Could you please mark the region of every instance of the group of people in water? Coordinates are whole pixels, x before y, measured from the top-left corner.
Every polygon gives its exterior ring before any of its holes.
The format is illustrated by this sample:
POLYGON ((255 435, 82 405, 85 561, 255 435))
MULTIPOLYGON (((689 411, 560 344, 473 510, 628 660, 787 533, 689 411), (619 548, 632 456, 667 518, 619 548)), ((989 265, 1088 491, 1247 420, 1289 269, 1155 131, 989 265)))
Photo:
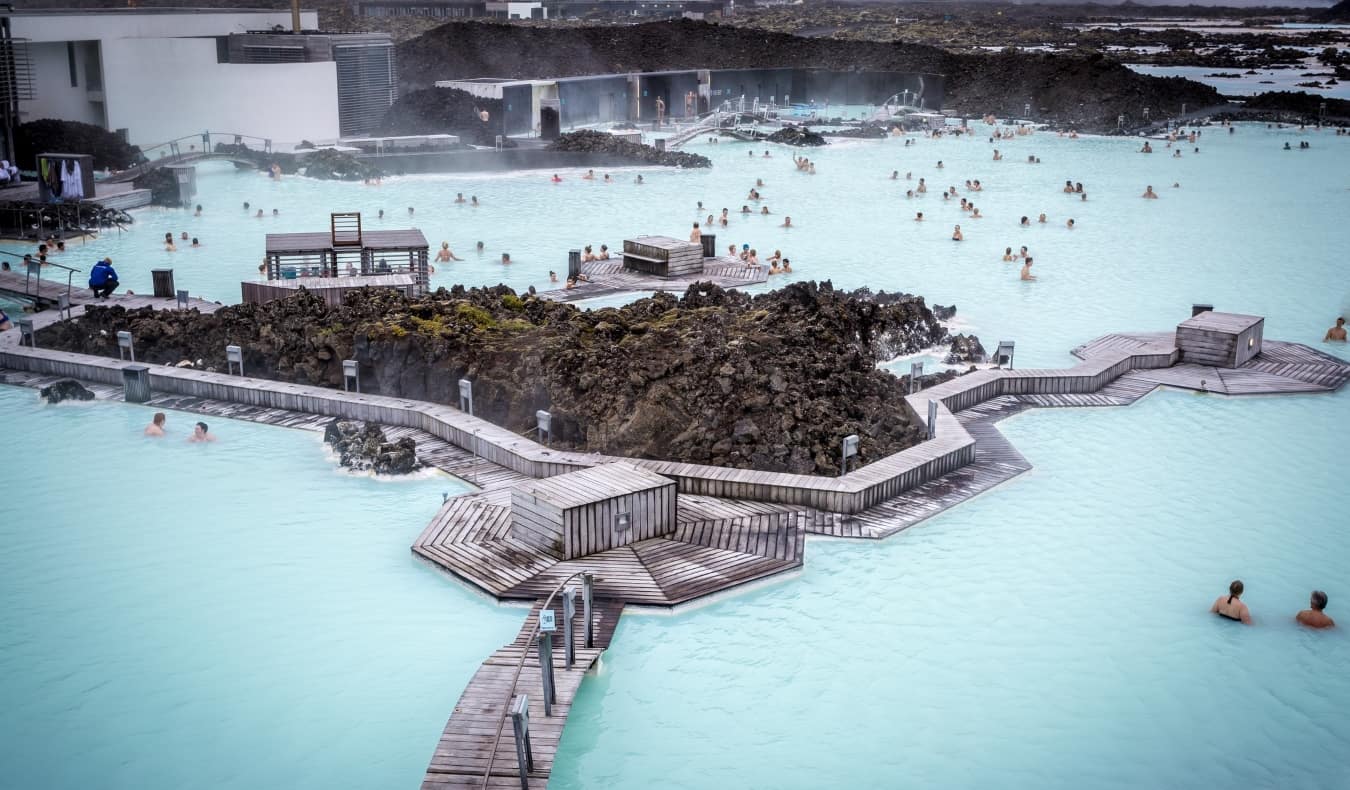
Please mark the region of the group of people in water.
MULTIPOLYGON (((1219 596, 1210 608, 1210 612, 1223 618, 1248 625, 1252 625, 1253 621, 1248 605, 1240 599, 1245 589, 1242 580, 1235 580, 1230 583, 1228 594, 1219 596)), ((1319 589, 1311 592, 1308 608, 1298 611, 1294 618, 1297 623, 1309 628, 1322 629, 1334 627, 1336 622, 1324 612, 1329 602, 1327 594, 1319 589)))
MULTIPOLYGON (((167 419, 166 414, 162 412, 157 412, 153 415, 151 423, 144 428, 143 435, 152 438, 161 438, 168 435, 165 427, 167 419)), ((191 443, 203 443, 216 441, 216 436, 210 432, 207 423, 198 420, 194 425, 192 432, 186 440, 191 443)))

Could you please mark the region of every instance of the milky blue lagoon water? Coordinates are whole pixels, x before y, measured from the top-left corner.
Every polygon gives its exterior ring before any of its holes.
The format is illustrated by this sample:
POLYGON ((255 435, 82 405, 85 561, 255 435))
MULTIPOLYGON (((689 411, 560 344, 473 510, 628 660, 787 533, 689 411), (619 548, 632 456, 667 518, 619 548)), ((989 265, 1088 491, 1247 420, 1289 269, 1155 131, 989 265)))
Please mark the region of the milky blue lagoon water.
MULTIPOLYGON (((601 672, 584 685, 554 772, 554 787, 1350 787, 1348 637, 1298 631, 1289 620, 1315 586, 1331 594, 1330 613, 1350 625, 1347 459, 1350 395, 1231 399, 1161 392, 1125 409, 1029 411, 1003 425, 1034 471, 884 543, 811 540, 803 574, 672 617, 626 614, 601 672), (1258 627, 1244 630, 1205 613, 1233 577, 1244 578, 1258 627)), ((229 423, 227 440, 207 449, 140 441, 146 410, 113 404, 36 407, 31 391, 0 390, 0 427, 13 468, 4 485, 1 688, 10 706, 0 754, 27 786, 224 787, 262 786, 413 787, 459 690, 482 658, 513 635, 522 615, 473 597, 408 559, 407 547, 437 504, 443 481, 385 483, 336 475, 311 435, 229 423), (93 502, 67 493, 105 467, 116 488, 93 502), (311 540, 319 528, 338 545, 311 540)), ((818 175, 792 172, 791 149, 697 144, 717 165, 700 171, 616 170, 614 185, 548 175, 391 177, 378 187, 268 178, 212 164, 199 175, 204 216, 162 208, 138 212, 137 226, 66 254, 84 262, 109 253, 132 289, 149 290, 150 268, 175 267, 180 287, 231 302, 260 259, 264 232, 325 229, 329 210, 363 210, 369 227, 405 227, 409 204, 434 246, 447 239, 466 262, 440 267, 434 281, 547 286, 547 269, 565 270, 567 249, 648 233, 686 234, 698 201, 734 212, 718 241, 785 251, 801 278, 913 292, 959 308, 957 324, 986 340, 1016 339, 1019 366, 1068 366, 1070 347, 1109 331, 1166 329, 1188 315, 1193 300, 1267 317, 1266 337, 1314 343, 1350 301, 1345 265, 1350 209, 1350 138, 1244 125, 1233 135, 1207 128, 1198 153, 1137 155, 1138 140, 1054 138, 842 142, 811 153, 818 175), (973 221, 939 197, 943 187, 979 178, 986 190, 970 196, 986 218, 973 221), (1041 281, 1023 284, 1002 249, 1030 246, 1041 281), (772 218, 735 215, 758 176, 772 218), (907 201, 892 169, 929 180, 927 196, 907 201), (204 248, 162 253, 162 234, 187 230, 204 248), (1065 178, 1085 183, 1088 202, 1059 193, 1065 178), (282 214, 261 220, 243 216, 242 201, 282 214), (1020 230, 1017 218, 1045 211, 1051 222, 1020 230), (484 201, 478 210, 449 203, 460 190, 484 201), (503 250, 519 262, 506 270, 494 261, 503 250), (1163 198, 1138 198, 1149 183, 1163 198), (786 212, 800 228, 777 228, 786 212), (967 241, 949 241, 958 221, 967 241)))
POLYGON ((412 558, 408 547, 440 504, 442 492, 463 492, 465 484, 440 474, 407 481, 379 480, 338 472, 317 434, 210 418, 218 442, 205 447, 184 441, 196 416, 169 412, 170 437, 152 441, 139 435, 153 410, 106 402, 42 405, 35 390, 0 386, 0 436, 7 464, 0 500, 0 760, 3 787, 28 790, 70 788, 341 788, 416 787, 457 696, 482 658, 515 635, 523 611, 487 603, 412 558))

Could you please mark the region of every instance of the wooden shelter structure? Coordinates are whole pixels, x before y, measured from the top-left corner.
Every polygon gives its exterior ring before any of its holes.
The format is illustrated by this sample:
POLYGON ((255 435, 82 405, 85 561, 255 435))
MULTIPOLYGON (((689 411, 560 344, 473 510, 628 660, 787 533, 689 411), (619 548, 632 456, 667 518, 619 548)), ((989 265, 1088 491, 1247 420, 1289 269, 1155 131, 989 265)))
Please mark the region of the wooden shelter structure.
POLYGON ((345 290, 365 286, 386 287, 395 282, 408 284, 412 295, 425 294, 429 281, 429 246, 424 234, 417 229, 365 231, 362 227, 360 213, 332 213, 328 232, 266 234, 265 274, 269 285, 293 288, 308 284, 304 278, 320 278, 326 281, 323 286, 345 290))
POLYGON ((1262 349, 1264 318, 1255 316, 1206 310, 1179 324, 1176 331, 1175 344, 1180 353, 1180 361, 1224 368, 1238 368, 1260 354, 1262 349))
POLYGON ((674 532, 676 527, 676 484, 674 480, 633 464, 623 461, 602 464, 579 471, 521 483, 511 489, 511 536, 535 547, 560 554, 562 559, 575 559, 674 532))

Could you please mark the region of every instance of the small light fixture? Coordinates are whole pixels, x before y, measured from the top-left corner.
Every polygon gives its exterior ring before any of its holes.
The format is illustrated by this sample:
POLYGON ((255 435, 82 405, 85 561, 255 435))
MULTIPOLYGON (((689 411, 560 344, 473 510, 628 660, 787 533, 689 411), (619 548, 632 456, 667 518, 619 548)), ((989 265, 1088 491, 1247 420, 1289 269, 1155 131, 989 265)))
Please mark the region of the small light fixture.
POLYGON ((615 530, 618 532, 625 532, 629 530, 631 526, 630 514, 626 512, 616 514, 615 530))
POLYGON ((1254 347, 1254 337, 1249 337, 1248 344, 1249 349, 1254 347))

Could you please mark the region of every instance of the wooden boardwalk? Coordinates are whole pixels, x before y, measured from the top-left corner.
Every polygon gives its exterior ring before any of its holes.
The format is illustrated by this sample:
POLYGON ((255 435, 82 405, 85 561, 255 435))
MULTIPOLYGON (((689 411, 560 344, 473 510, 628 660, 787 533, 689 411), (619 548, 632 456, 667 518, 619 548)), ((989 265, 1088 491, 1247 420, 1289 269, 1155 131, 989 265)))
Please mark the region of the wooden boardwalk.
MULTIPOLYGON (((483 490, 503 489, 531 478, 482 458, 444 440, 418 429, 384 426, 385 435, 392 441, 408 436, 415 440, 418 456, 423 463, 455 476, 483 490)), ((149 408, 182 411, 205 416, 240 420, 280 427, 319 432, 323 431, 333 418, 313 413, 263 407, 184 395, 159 394, 143 405, 149 408)), ((39 389, 67 377, 0 369, 0 383, 39 389)), ((124 391, 122 387, 86 381, 85 385, 101 400, 123 400, 124 391)))
POLYGON ((565 668, 561 601, 556 599, 552 607, 558 619, 552 654, 556 701, 550 717, 545 715, 541 665, 534 637, 544 599, 536 600, 515 639, 484 661, 459 698, 432 755, 422 785, 423 790, 481 787, 491 759, 492 766, 487 787, 520 789, 519 764, 511 721, 502 721, 513 696, 523 694, 528 698, 529 735, 534 769, 529 775, 531 786, 546 787, 566 722, 583 678, 610 643, 624 605, 622 601, 596 598, 593 648, 584 648, 582 609, 579 598, 574 620, 576 647, 574 668, 565 668), (502 734, 492 759, 499 726, 502 734))
POLYGON ((802 567, 810 513, 775 508, 750 513, 739 503, 721 504, 722 500, 697 499, 693 510, 686 508, 682 496, 677 509, 678 526, 671 535, 644 540, 576 559, 564 560, 558 553, 535 546, 512 536, 509 491, 501 490, 450 498, 412 546, 413 552, 501 600, 531 600, 543 595, 567 575, 584 570, 597 574, 597 595, 639 605, 669 607, 802 567))
POLYGON ((541 292, 539 296, 557 301, 578 301, 620 294, 665 291, 682 292, 696 282, 711 282, 725 288, 733 288, 763 283, 768 279, 768 266, 750 267, 741 262, 725 258, 705 258, 702 272, 696 274, 662 277, 624 269, 621 256, 613 259, 582 264, 582 273, 589 278, 572 289, 557 289, 541 292))

